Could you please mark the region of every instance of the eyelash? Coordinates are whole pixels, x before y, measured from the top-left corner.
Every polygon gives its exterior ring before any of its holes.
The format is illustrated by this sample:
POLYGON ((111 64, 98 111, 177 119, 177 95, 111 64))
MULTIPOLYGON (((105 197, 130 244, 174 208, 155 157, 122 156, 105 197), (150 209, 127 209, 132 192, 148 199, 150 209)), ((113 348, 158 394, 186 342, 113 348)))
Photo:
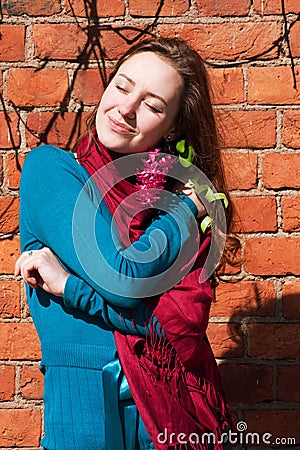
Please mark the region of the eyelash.
MULTIPOLYGON (((146 106, 153 112, 158 114, 162 113, 162 111, 154 106, 146 102, 145 101, 146 106)), ((128 90, 120 85, 119 84, 115 84, 115 87, 120 91, 126 93, 128 93, 128 90)))

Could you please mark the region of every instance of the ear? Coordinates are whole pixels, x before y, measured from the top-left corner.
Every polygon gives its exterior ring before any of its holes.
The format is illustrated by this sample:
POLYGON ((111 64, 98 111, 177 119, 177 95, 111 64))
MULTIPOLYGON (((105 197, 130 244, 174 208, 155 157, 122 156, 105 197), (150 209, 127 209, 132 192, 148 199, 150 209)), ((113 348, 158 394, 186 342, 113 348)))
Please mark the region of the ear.
POLYGON ((182 130, 179 130, 178 127, 174 127, 170 129, 167 136, 165 136, 165 139, 171 141, 173 141, 180 137, 182 134, 182 130))

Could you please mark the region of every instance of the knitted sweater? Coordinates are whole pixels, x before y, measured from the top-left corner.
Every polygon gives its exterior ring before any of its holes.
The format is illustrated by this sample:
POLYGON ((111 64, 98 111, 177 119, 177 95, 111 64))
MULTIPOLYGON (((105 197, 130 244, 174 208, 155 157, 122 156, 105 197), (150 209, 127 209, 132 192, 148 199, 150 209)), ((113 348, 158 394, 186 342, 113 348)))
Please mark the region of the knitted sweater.
MULTIPOLYGON (((34 290, 27 286, 27 294, 30 310, 41 342, 42 354, 41 368, 45 376, 44 385, 44 421, 45 435, 41 443, 47 449, 71 450, 75 449, 120 450, 124 449, 108 449, 105 444, 104 431, 104 410, 102 368, 115 358, 114 329, 133 334, 143 333, 145 320, 150 313, 141 301, 143 297, 151 295, 151 291, 144 292, 140 284, 132 283, 135 278, 155 276, 173 263, 181 247, 188 243, 191 225, 197 213, 195 205, 185 196, 184 201, 175 204, 172 214, 158 213, 144 235, 127 249, 123 249, 117 235, 112 239, 111 216, 104 202, 99 203, 99 193, 93 183, 89 183, 89 175, 83 167, 78 164, 73 155, 51 146, 43 146, 30 152, 25 161, 22 173, 20 195, 21 199, 20 218, 21 246, 22 251, 41 248, 47 246, 53 250, 65 267, 71 274, 67 281, 64 299, 51 295, 38 288, 34 290), (115 288, 112 293, 107 287, 107 274, 120 275, 123 296, 115 288), (139 252, 149 252, 150 248, 156 257, 150 262, 137 263, 139 252), (174 217, 181 217, 180 240, 174 217), (73 215, 80 197, 81 208, 75 219, 73 215), (91 222, 93 217, 94 235, 90 236, 91 222), (154 230, 159 230, 166 236, 163 240, 161 233, 154 230), (106 263, 109 269, 103 270, 106 263)), ((149 449, 141 423, 139 429, 140 449, 149 449)))

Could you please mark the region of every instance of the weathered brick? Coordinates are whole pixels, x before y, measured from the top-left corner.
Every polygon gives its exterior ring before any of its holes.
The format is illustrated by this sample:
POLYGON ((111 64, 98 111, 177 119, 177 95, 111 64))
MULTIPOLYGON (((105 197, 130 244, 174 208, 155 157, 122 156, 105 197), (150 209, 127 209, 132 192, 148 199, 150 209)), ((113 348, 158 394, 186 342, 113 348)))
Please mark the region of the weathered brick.
POLYGON ((243 102, 244 98, 244 86, 243 73, 241 69, 235 68, 225 68, 223 69, 212 69, 209 71, 211 79, 212 90, 213 92, 212 100, 214 104, 229 104, 243 102))
POLYGON ((17 114, 13 113, 8 113, 0 112, 0 148, 9 149, 18 147, 20 144, 19 123, 19 119, 17 114))
POLYGON ((38 366, 33 366, 23 365, 20 385, 20 389, 23 397, 27 399, 37 400, 42 399, 43 395, 43 376, 38 366))
POLYGON ((8 188, 11 189, 16 190, 14 189, 19 189, 21 170, 24 162, 25 156, 14 153, 12 153, 7 155, 6 162, 6 183, 8 188))
POLYGON ((9 447, 38 447, 41 434, 41 427, 42 419, 40 410, 36 409, 0 409, 0 445, 2 448, 9 447))
MULTIPOLYGON (((300 414, 300 410, 288 410, 283 408, 276 410, 269 409, 263 410, 245 410, 245 420, 248 425, 247 433, 258 433, 260 436, 260 442, 259 449, 265 445, 266 448, 277 448, 273 444, 276 438, 291 437, 297 437, 297 442, 299 437, 300 414), (262 438, 265 433, 271 433, 271 438, 269 435, 269 446, 262 442, 262 438)), ((278 447, 284 450, 291 447, 286 442, 282 441, 283 446, 278 447)))
MULTIPOLYGON (((300 55, 300 38, 299 40, 300 32, 300 22, 295 22, 291 28, 290 33, 290 40, 291 50, 293 57, 299 57, 300 55)), ((300 11, 300 7, 299 5, 298 11, 300 11)))
POLYGON ((19 199, 15 197, 11 196, 4 197, 0 197, 0 212, 1 210, 0 219, 0 232, 5 233, 16 232, 19 227, 19 199))
POLYGON ((207 334, 213 350, 214 354, 217 358, 238 357, 242 356, 244 351, 243 332, 240 325, 232 323, 226 324, 210 323, 208 326, 208 330, 207 334))
POLYGON ((250 104, 300 104, 300 92, 299 88, 300 82, 300 70, 298 66, 295 67, 295 74, 298 88, 294 89, 294 84, 292 71, 290 67, 282 66, 277 66, 275 67, 250 67, 248 77, 248 100, 250 104))
POLYGON ((189 4, 188 0, 168 0, 161 2, 158 0, 129 0, 129 8, 131 16, 156 16, 159 12, 159 16, 174 16, 176 17, 187 12, 189 8, 189 4))
POLYGON ((104 88, 103 82, 101 78, 101 75, 98 69, 89 69, 87 70, 79 70, 76 74, 73 91, 72 94, 75 100, 86 105, 94 105, 98 104, 102 95, 104 88))
POLYGON ((300 318, 300 281, 295 281, 293 282, 287 282, 283 284, 282 289, 282 296, 283 310, 284 316, 288 319, 295 319, 300 318))
POLYGON ((22 25, 0 25, 0 37, 1 35, 0 44, 0 61, 14 62, 15 61, 25 61, 25 27, 22 25))
POLYGON ((300 382, 300 366, 282 366, 278 368, 278 400, 294 402, 300 402, 300 388, 299 390, 300 382))
POLYGON ((291 197, 283 196, 281 202, 282 211, 283 217, 283 230, 289 232, 295 232, 300 231, 300 196, 295 196, 291 197))
POLYGON ((2 280, 0 283, 0 318, 7 318, 20 317, 20 286, 19 282, 15 281, 8 281, 2 280))
POLYGON ((233 203, 236 211, 235 218, 235 223, 234 230, 244 232, 275 231, 277 230, 277 209, 275 196, 269 197, 252 197, 234 198, 233 203))
POLYGON ((276 117, 275 112, 263 111, 232 111, 230 112, 225 112, 220 116, 225 134, 225 143, 226 147, 247 148, 259 148, 274 147, 276 143, 276 117))
POLYGON ((248 154, 228 153, 224 153, 222 157, 224 164, 226 177, 229 189, 232 190, 248 190, 257 187, 257 155, 249 153, 248 154))
POLYGON ((265 281, 240 281, 236 283, 222 282, 218 285, 216 292, 216 301, 212 303, 210 317, 216 316, 223 317, 235 317, 258 316, 274 316, 274 305, 275 293, 273 283, 265 281))
POLYGON ((253 403, 271 400, 273 399, 272 387, 273 371, 271 367, 258 365, 260 366, 229 364, 221 364, 219 367, 229 402, 253 403))
POLYGON ((274 238, 267 238, 252 238, 246 241, 246 269, 249 273, 257 275, 275 275, 300 274, 300 238, 284 238, 286 237, 274 238))
POLYGON ((31 68, 11 68, 9 72, 7 83, 7 100, 13 102, 18 106, 58 106, 67 103, 68 97, 68 77, 66 69, 44 69, 37 71, 31 68))
MULTIPOLYGON (((262 15, 275 14, 282 14, 282 4, 280 1, 276 0, 253 0, 253 5, 254 11, 262 15)), ((284 2, 285 8, 285 12, 287 13, 291 12, 298 13, 299 11, 299 0, 285 0, 284 2)))
POLYGON ((300 111, 294 110, 290 111, 285 111, 283 118, 283 131, 282 129, 283 144, 288 147, 295 148, 300 148, 300 111))
POLYGON ((0 329, 0 333, 2 349, 1 356, 2 360, 39 360, 41 356, 39 340, 34 325, 31 323, 2 323, 0 329))
POLYGON ((14 397, 15 391, 15 370, 13 366, 4 365, 0 365, 0 401, 12 401, 14 397))
POLYGON ((19 238, 15 238, 11 239, 6 238, 0 240, 0 273, 5 274, 14 274, 14 268, 16 261, 20 254, 20 247, 19 238))
POLYGON ((281 153, 279 154, 270 154, 264 155, 263 162, 263 182, 265 187, 274 189, 287 188, 300 188, 300 154, 295 154, 281 153))
POLYGON ((280 323, 272 324, 250 324, 249 327, 248 355, 252 357, 270 359, 295 359, 299 357, 300 339, 300 330, 298 324, 280 323))
POLYGON ((197 0, 197 5, 199 14, 205 16, 246 16, 249 12, 250 4, 250 0, 224 0, 221 4, 219 0, 207 0, 205 1, 201 0, 197 0))
POLYGON ((125 11, 125 6, 123 0, 95 0, 92 2, 87 2, 84 0, 68 0, 68 1, 65 7, 68 13, 74 15, 78 17, 111 17, 122 16, 125 11))
POLYGON ((136 40, 142 30, 137 28, 136 30, 126 29, 119 33, 113 30, 104 30, 101 34, 101 42, 103 55, 106 59, 110 60, 119 59, 131 46, 136 40))
POLYGON ((28 0, 24 1, 14 0, 10 0, 5 2, 3 6, 4 12, 9 15, 15 15, 19 16, 25 14, 31 16, 50 16, 57 13, 61 12, 61 5, 59 0, 28 0))

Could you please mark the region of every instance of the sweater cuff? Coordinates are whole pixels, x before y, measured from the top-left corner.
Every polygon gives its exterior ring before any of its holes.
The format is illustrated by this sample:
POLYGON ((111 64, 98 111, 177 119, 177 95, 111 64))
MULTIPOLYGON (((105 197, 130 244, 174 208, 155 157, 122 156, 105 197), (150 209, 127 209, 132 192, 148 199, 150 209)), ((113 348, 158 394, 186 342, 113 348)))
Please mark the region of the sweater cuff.
POLYGON ((198 210, 197 207, 193 201, 186 195, 185 194, 176 192, 174 195, 175 195, 178 197, 189 207, 195 218, 197 218, 198 214, 198 210))
POLYGON ((74 300, 80 279, 74 275, 70 274, 66 282, 64 291, 63 300, 65 306, 69 306, 72 307, 72 300, 74 300))

